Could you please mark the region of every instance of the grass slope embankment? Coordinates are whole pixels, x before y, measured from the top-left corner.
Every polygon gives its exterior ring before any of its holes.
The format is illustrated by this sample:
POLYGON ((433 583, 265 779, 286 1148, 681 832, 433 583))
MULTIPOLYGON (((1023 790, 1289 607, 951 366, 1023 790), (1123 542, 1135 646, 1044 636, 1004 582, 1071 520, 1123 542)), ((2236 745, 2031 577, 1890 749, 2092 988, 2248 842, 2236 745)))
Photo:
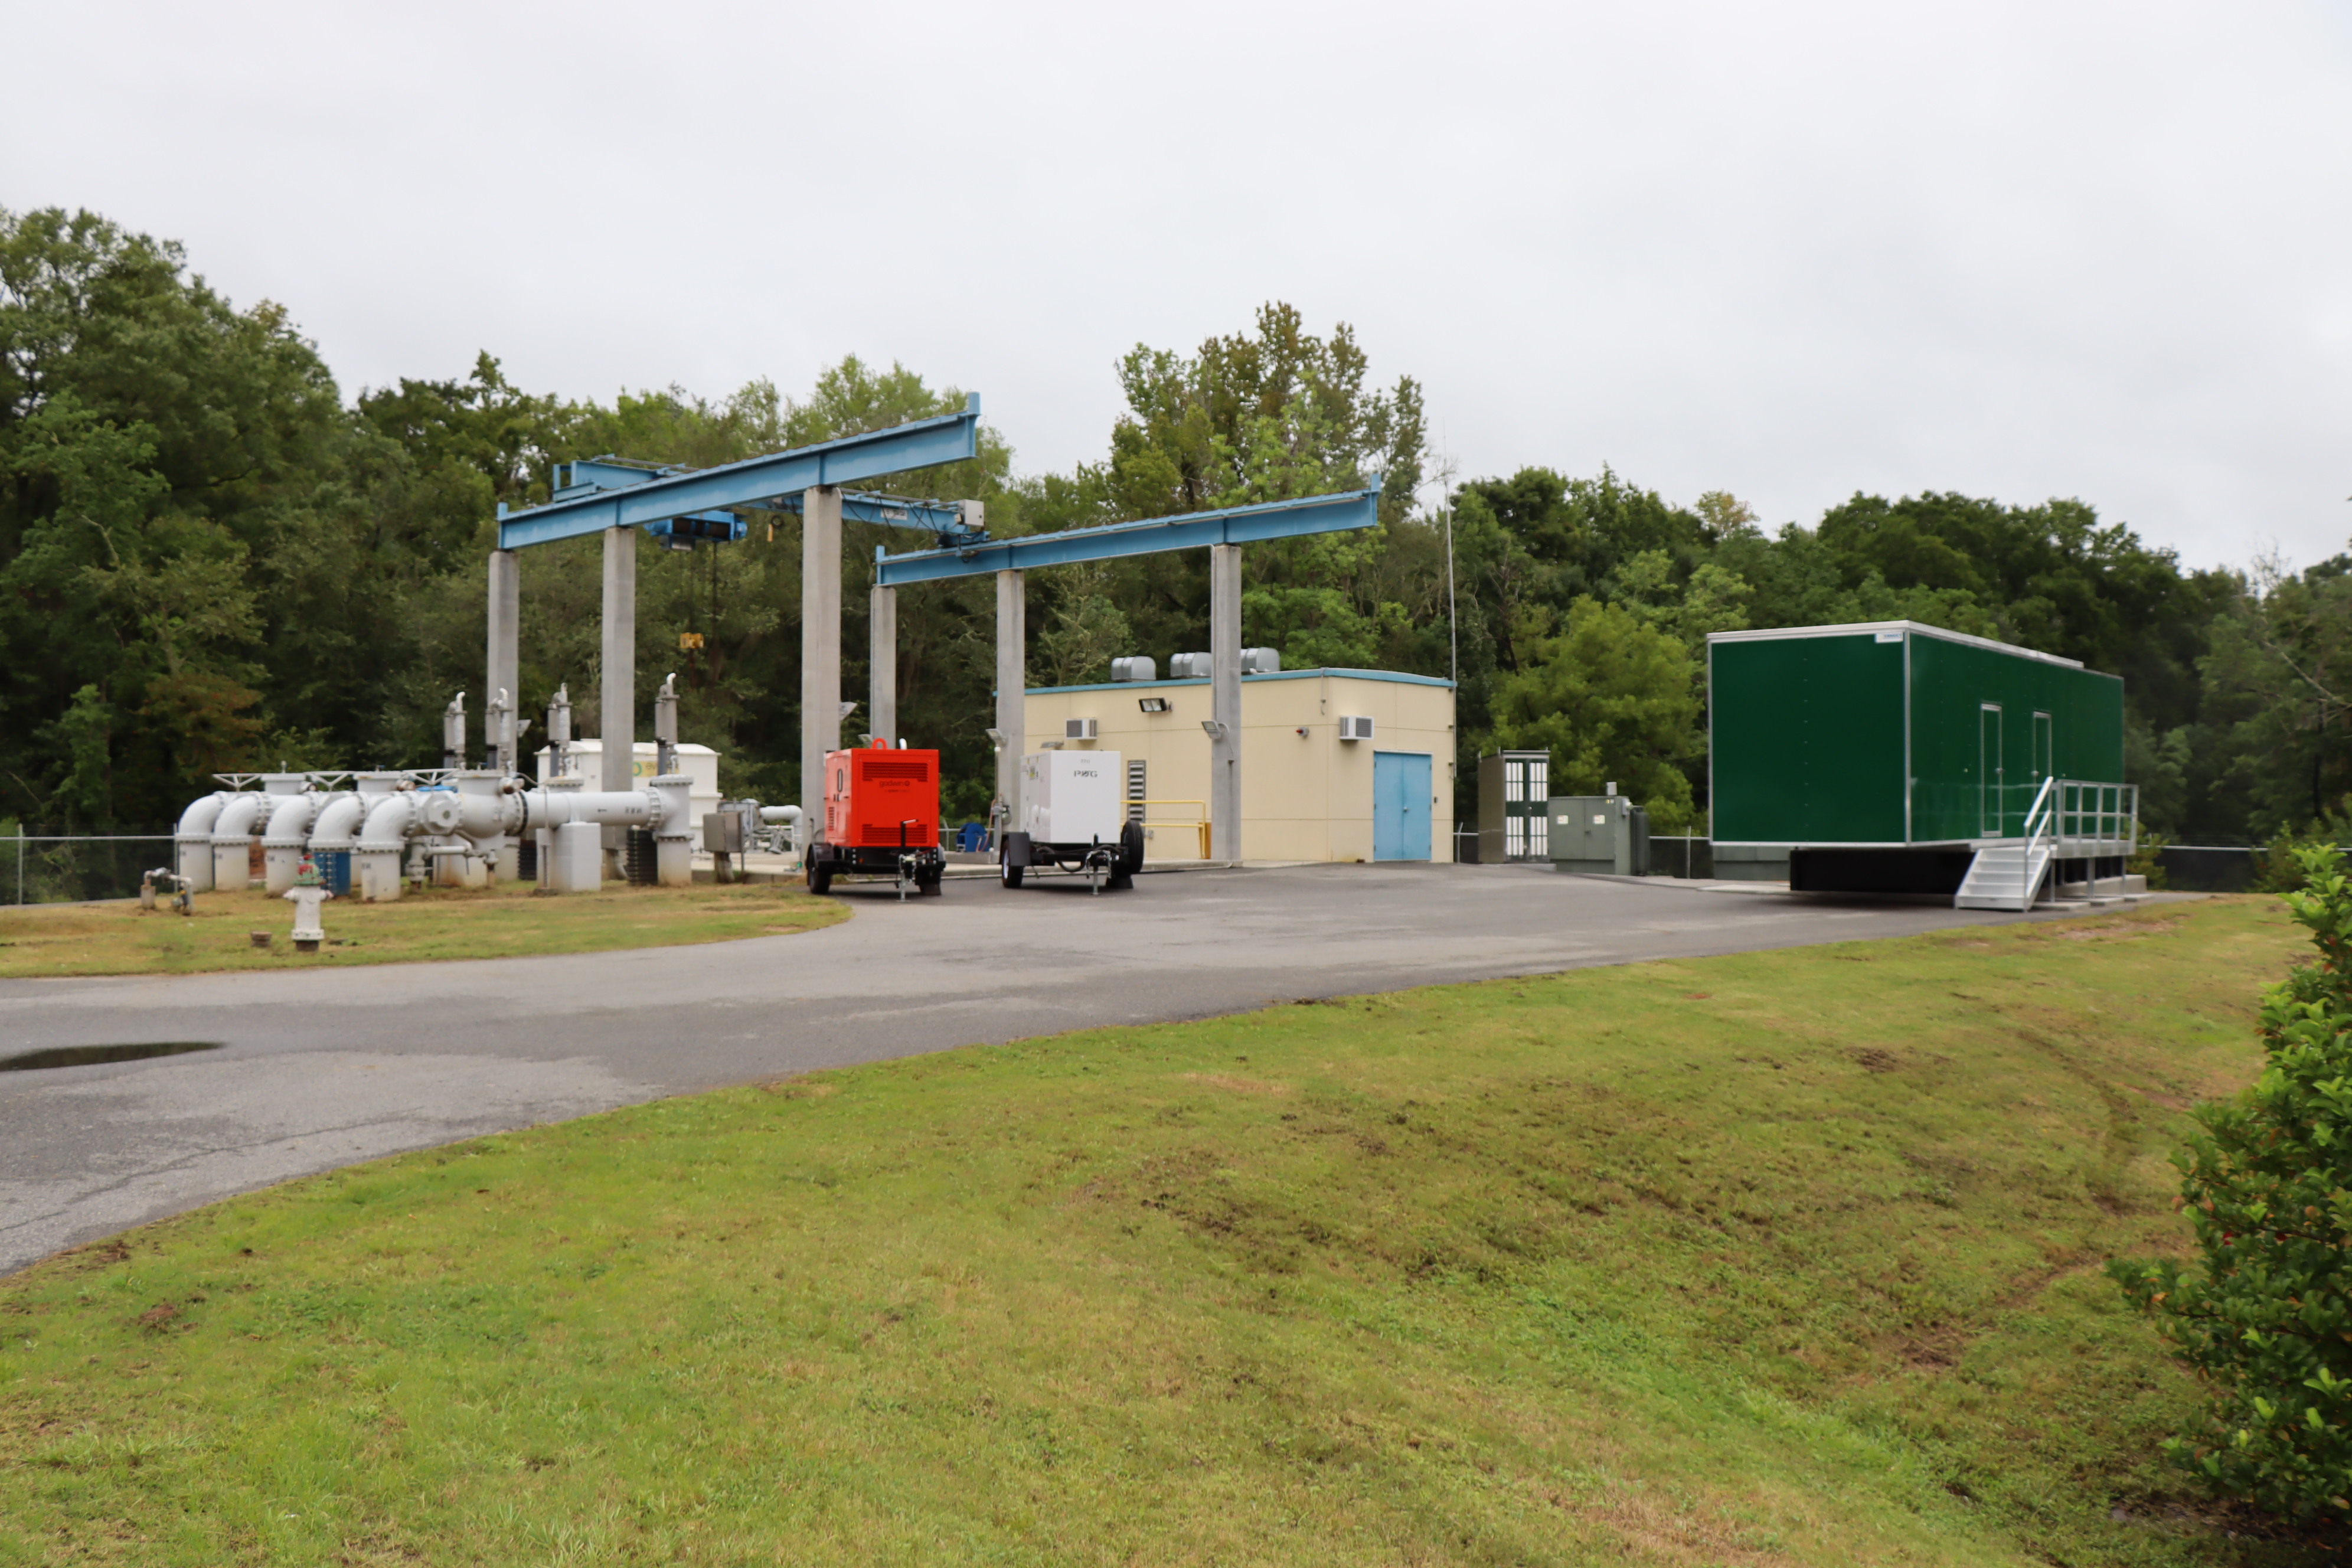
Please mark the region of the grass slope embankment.
POLYGON ((284 898, 253 890, 198 893, 193 916, 141 909, 134 900, 0 909, 0 979, 272 970, 612 951, 725 941, 818 929, 849 916, 841 901, 810 897, 795 884, 634 888, 614 884, 592 894, 541 897, 527 884, 506 883, 478 889, 427 889, 386 904, 335 899, 323 905, 322 924, 330 941, 317 954, 297 954, 289 943, 294 908, 284 898), (270 948, 255 948, 250 932, 272 932, 270 948))
POLYGON ((1890 942, 1580 972, 971 1049, 664 1103, 361 1166, 206 1209, 0 1280, 0 1561, 170 1563, 2195 1563, 2259 1560, 2171 1509, 2180 1483, 2150 1457, 2191 1393, 2097 1268, 2103 1258, 2179 1245, 2166 1160, 2189 1102, 2236 1088, 2255 1069, 2252 1005, 2296 944, 2275 901, 2246 900, 1890 942))

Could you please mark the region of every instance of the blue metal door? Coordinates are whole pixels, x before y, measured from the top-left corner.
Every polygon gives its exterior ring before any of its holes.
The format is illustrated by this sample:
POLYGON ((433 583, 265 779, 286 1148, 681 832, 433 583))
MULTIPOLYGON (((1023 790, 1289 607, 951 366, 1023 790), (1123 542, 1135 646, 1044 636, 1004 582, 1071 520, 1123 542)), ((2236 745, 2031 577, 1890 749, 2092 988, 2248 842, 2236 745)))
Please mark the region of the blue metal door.
POLYGON ((1379 860, 1428 860, 1431 857, 1433 760, 1431 754, 1381 752, 1374 758, 1374 859, 1379 860))

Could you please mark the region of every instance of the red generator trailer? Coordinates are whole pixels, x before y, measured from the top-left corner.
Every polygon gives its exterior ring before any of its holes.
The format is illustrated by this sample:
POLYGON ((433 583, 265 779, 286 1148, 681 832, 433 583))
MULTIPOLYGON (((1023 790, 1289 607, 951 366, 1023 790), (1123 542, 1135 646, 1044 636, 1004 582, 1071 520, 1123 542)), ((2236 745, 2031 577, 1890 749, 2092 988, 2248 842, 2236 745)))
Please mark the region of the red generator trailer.
POLYGON ((878 738, 870 746, 828 752, 824 766, 824 818, 805 854, 805 883, 813 893, 824 894, 836 876, 887 877, 896 879, 902 900, 909 889, 927 896, 940 893, 945 863, 940 839, 939 752, 894 746, 878 738))

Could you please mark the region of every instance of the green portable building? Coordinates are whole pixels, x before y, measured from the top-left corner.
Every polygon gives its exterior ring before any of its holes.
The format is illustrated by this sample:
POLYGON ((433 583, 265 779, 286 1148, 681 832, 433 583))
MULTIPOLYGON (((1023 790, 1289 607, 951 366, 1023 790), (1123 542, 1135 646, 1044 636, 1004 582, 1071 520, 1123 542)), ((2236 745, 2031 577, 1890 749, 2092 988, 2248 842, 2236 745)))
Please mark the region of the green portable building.
POLYGON ((2057 859, 2108 860, 2128 851, 2136 799, 2123 782, 2123 682, 2055 656, 1907 621, 1722 633, 1708 637, 1711 831, 1717 846, 1790 846, 1792 888, 1961 892, 1985 849, 2032 841, 2044 863, 2017 865, 2032 884, 2057 859))

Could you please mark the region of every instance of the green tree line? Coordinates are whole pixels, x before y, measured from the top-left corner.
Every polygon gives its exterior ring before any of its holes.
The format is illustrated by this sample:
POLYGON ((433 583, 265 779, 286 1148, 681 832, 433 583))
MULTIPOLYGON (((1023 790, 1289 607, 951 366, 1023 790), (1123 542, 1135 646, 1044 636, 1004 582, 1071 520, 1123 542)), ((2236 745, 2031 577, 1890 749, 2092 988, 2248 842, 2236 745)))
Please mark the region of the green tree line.
MULTIPOLYGON (((2129 768, 2151 827, 2196 841, 2244 841, 2342 820, 2352 779, 2352 555, 2302 570, 2191 571, 2076 500, 2022 506, 1953 494, 1853 498, 1811 523, 1770 530, 1724 491, 1678 506, 1611 471, 1578 478, 1541 467, 1463 482, 1431 473, 1421 387, 1410 376, 1379 385, 1350 328, 1318 334, 1291 306, 1270 303, 1246 329, 1184 353, 1139 345, 1117 366, 1125 402, 1098 459, 1065 473, 1019 474, 1003 436, 985 426, 977 459, 873 487, 985 503, 992 532, 1013 535, 1382 483, 1379 528, 1254 547, 1245 558, 1244 636, 1286 663, 1460 674, 1458 769, 1495 745, 1549 745, 1564 791, 1619 782, 1668 830, 1706 821, 1704 638, 1710 630, 1906 617, 2061 653, 2126 679, 2129 768)), ((698 467, 960 409, 963 391, 848 357, 795 396, 761 380, 714 402, 677 387, 574 401, 518 388, 488 352, 464 374, 344 393, 280 305, 234 306, 190 268, 183 250, 84 212, 0 213, 0 817, 76 830, 165 822, 217 772, 436 763, 441 708, 460 689, 480 713, 487 554, 497 505, 543 500, 553 463, 606 453, 698 467)), ((641 713, 665 673, 679 675, 683 736, 721 751, 727 789, 778 801, 797 796, 798 524, 756 513, 744 543, 672 552, 641 538, 637 659, 641 713)), ((1041 685, 1104 679, 1112 657, 1206 647, 1207 563, 1190 552, 1042 571, 1031 576, 1029 674, 1041 685)), ((987 799, 994 625, 990 584, 975 580, 909 587, 900 598, 900 729, 945 753, 950 811, 976 815, 987 799)), ((589 539, 523 552, 520 708, 530 718, 566 683, 584 733, 596 733, 601 547, 589 539)), ((863 691, 866 587, 875 545, 908 549, 912 535, 845 524, 845 695, 863 691)))

